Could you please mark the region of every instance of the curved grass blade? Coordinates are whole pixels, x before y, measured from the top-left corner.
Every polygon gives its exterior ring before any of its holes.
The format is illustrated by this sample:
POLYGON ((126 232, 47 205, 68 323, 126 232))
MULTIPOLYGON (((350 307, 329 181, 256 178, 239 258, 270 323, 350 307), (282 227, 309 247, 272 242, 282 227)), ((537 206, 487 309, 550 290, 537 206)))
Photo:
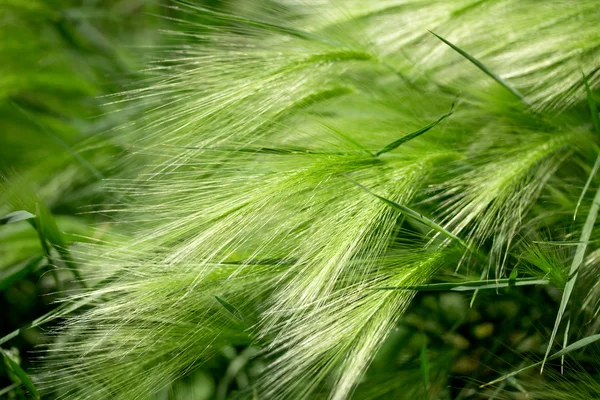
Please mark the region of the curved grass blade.
POLYGON ((378 195, 359 183, 344 175, 349 180, 363 190, 382 201, 391 207, 412 218, 452 240, 458 243, 465 248, 468 249, 468 245, 461 239, 433 221, 421 214, 413 210, 408 207, 378 195))
POLYGON ((4 225, 26 220, 32 219, 36 217, 35 215, 24 210, 20 210, 6 215, 4 217, 0 218, 0 225, 4 225))
POLYGON ((583 261, 588 242, 598 214, 600 203, 600 188, 598 188, 590 209, 580 237, 580 244, 577 245, 576 251, 569 273, 569 279, 566 284, 553 330, 551 336, 542 364, 541 372, 543 372, 544 365, 556 337, 556 335, 578 276, 579 269, 583 261))
POLYGON ((389 152, 395 149, 401 145, 425 133, 433 128, 445 119, 453 114, 454 103, 452 103, 450 110, 445 114, 435 121, 431 123, 426 126, 406 135, 395 141, 385 146, 374 154, 376 156, 389 152))
POLYGON ((509 84, 478 60, 466 52, 444 38, 433 32, 429 31, 432 34, 468 60, 482 71, 508 90, 516 96, 526 103, 524 96, 518 91, 509 85, 509 84))
POLYGON ((480 386, 481 388, 495 384, 517 375, 520 373, 543 364, 547 360, 551 360, 562 357, 568 354, 573 351, 580 349, 600 340, 600 334, 596 334, 587 337, 575 342, 552 355, 548 357, 545 357, 543 361, 540 361, 525 367, 512 372, 494 380, 480 386))
POLYGON ((35 399, 40 399, 39 393, 36 388, 31 379, 26 372, 22 369, 20 365, 16 362, 2 349, 0 349, 7 367, 9 369, 18 377, 21 382, 35 399))
POLYGON ((486 280, 478 281, 474 281, 451 283, 443 283, 419 285, 386 287, 376 288, 373 290, 403 290, 426 291, 456 291, 460 292, 467 291, 471 291, 483 289, 494 289, 517 286, 546 285, 550 284, 549 280, 530 278, 515 279, 507 278, 490 281, 486 280))
MULTIPOLYGON (((570 328, 571 322, 571 318, 569 318, 567 322, 567 325, 565 329, 563 341, 563 347, 567 347, 568 339, 570 328)), ((565 358, 564 354, 561 358, 561 374, 564 374, 564 362, 565 358)))

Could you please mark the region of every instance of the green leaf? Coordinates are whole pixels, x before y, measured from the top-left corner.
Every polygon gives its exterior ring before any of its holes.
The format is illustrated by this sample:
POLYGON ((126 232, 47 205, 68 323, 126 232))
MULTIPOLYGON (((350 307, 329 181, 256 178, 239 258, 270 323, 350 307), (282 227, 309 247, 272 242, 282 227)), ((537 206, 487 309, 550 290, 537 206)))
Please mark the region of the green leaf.
POLYGON ((590 238, 598 213, 600 204, 600 188, 598 188, 590 209, 580 237, 580 244, 578 244, 569 272, 569 278, 565 286, 559 309, 548 346, 542 364, 542 372, 546 360, 553 344, 569 300, 575 285, 578 275, 579 269, 583 261, 588 242, 590 238))
POLYGON ((243 317, 240 311, 235 307, 225 300, 217 296, 214 296, 217 301, 228 311, 234 316, 238 319, 246 324, 247 323, 245 319, 243 317))
POLYGON ((22 369, 20 365, 13 360, 3 349, 0 349, 7 367, 16 375, 24 386, 28 389, 32 396, 36 399, 40 399, 40 396, 31 379, 26 372, 22 369))
POLYGON ((516 96, 525 102, 524 96, 519 92, 511 86, 499 76, 492 71, 477 59, 447 40, 433 32, 428 31, 468 60, 482 71, 492 78, 497 82, 508 90, 516 96))
POLYGON ((596 334, 587 337, 575 342, 552 355, 544 358, 544 360, 535 363, 525 367, 512 372, 485 384, 480 386, 481 388, 495 384, 500 382, 504 380, 517 375, 520 373, 543 364, 547 360, 552 360, 566 355, 573 351, 580 349, 588 345, 600 340, 600 334, 596 334))
POLYGON ((432 229, 438 232, 468 249, 468 245, 459 238, 436 223, 423 215, 413 210, 408 207, 378 195, 374 193, 361 184, 344 175, 349 180, 363 190, 382 201, 391 207, 412 218, 422 223, 432 229))
POLYGON ((13 285, 13 283, 21 279, 38 266, 43 257, 41 256, 34 256, 22 262, 4 269, 0 270, 0 291, 6 290, 9 287, 13 285))
POLYGON ((530 278, 514 279, 514 280, 510 279, 487 280, 450 283, 443 283, 419 285, 402 286, 386 287, 374 288, 374 290, 403 290, 426 291, 471 291, 483 289, 495 289, 513 286, 549 285, 550 281, 541 279, 530 278))
POLYGON ((23 210, 19 210, 19 211, 14 212, 7 215, 1 218, 0 219, 0 225, 4 225, 26 220, 32 219, 36 217, 35 215, 23 210))
POLYGON ((431 123, 426 126, 406 135, 395 141, 385 146, 374 154, 376 156, 386 153, 395 149, 401 145, 425 133, 433 128, 445 119, 453 114, 454 102, 449 111, 437 120, 431 123))
MULTIPOLYGON (((590 111, 592 119, 593 125, 597 133, 600 134, 600 118, 598 115, 598 110, 597 105, 594 100, 591 92, 587 78, 584 74, 583 79, 586 90, 587 98, 590 111)), ((597 172, 600 167, 600 153, 597 158, 590 174, 579 198, 576 206, 573 218, 575 220, 579 208, 584 196, 588 189, 594 176, 595 176, 597 172)))

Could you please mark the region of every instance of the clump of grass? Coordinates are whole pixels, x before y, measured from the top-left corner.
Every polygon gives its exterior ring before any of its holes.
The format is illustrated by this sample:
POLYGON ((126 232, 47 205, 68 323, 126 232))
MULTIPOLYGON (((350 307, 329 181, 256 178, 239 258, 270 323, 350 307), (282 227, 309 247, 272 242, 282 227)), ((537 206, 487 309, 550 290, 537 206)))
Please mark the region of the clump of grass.
MULTIPOLYGON (((447 288, 493 289, 556 285, 564 275, 564 259, 554 260, 552 253, 527 247, 551 229, 553 240, 560 240, 561 227, 579 207, 578 195, 569 197, 572 186, 587 187, 586 177, 565 175, 590 161, 590 143, 597 147, 589 116, 580 110, 599 86, 597 8, 594 1, 540 3, 528 1, 416 3, 399 0, 385 3, 324 1, 311 6, 298 2, 283 2, 277 7, 228 14, 177 1, 174 10, 218 21, 216 25, 187 24, 174 33, 170 53, 150 68, 148 85, 115 98, 114 104, 143 104, 144 116, 120 130, 115 140, 134 150, 118 164, 119 174, 105 183, 120 201, 105 206, 118 220, 124 236, 108 244, 83 245, 73 252, 92 288, 71 295, 72 305, 85 303, 56 330, 56 340, 46 354, 48 368, 35 377, 41 388, 62 398, 115 399, 151 398, 216 355, 224 346, 259 347, 256 356, 265 360, 259 378, 240 393, 268 398, 313 398, 321 393, 334 400, 351 397, 376 354, 414 298, 441 270, 455 270, 483 277, 477 283, 458 282, 447 288), (546 275, 517 276, 517 262, 528 262, 546 275), (564 218, 548 214, 548 203, 569 209, 564 218), (580 70, 587 76, 587 95, 580 70), (430 28, 444 43, 429 35, 430 28)), ((422 346, 418 394, 435 390, 448 363, 431 360, 422 346)), ((592 229, 587 221, 572 266, 583 264, 592 229)), ((576 282, 570 278, 550 344, 549 350, 576 282)), ((597 204, 583 197, 581 211, 595 216, 597 204)), ((568 349, 590 343, 590 336, 575 340, 568 349)))

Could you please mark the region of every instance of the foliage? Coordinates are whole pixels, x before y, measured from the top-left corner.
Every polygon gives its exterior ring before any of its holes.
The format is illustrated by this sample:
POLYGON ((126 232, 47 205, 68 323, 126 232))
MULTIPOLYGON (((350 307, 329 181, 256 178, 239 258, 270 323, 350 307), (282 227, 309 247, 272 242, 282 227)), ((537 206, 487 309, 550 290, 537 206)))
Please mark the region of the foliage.
MULTIPOLYGON (((70 399, 233 398, 297 399, 396 398, 545 398, 553 390, 580 396, 596 392, 597 359, 589 356, 598 336, 598 232, 594 231, 600 181, 596 175, 600 42, 598 1, 559 2, 454 0, 449 2, 328 0, 315 2, 266 0, 207 6, 178 0, 163 8, 123 1, 97 6, 60 3, 59 11, 41 3, 3 2, 11 17, 0 25, 10 39, 0 52, 15 55, 7 66, 14 78, 0 87, 10 127, 5 147, 4 215, 23 209, 32 215, 38 235, 19 243, 26 221, 11 223, 1 243, 12 243, 3 272, 38 254, 17 271, 38 280, 46 270, 62 271, 53 288, 62 304, 11 337, 48 325, 41 362, 30 370, 32 387, 49 397, 70 399), (163 15, 152 23, 108 29, 114 10, 122 10, 123 21, 147 8, 163 15), (54 36, 35 37, 12 29, 18 20, 41 25, 54 36), (64 219, 72 214, 82 232, 63 241, 64 219), (149 46, 148 55, 125 52, 124 39, 149 46), (105 71, 132 82, 128 88, 100 81, 105 71), (60 155, 45 157, 35 138, 40 133, 60 155), (22 69, 20 64, 42 66, 41 55, 57 61, 48 70, 22 69), (109 110, 92 123, 79 120, 109 110), (166 28, 162 37, 153 36, 161 25, 166 28), (543 376, 533 367, 545 365, 543 376)), ((13 288, 24 277, 21 273, 7 287, 13 288)))

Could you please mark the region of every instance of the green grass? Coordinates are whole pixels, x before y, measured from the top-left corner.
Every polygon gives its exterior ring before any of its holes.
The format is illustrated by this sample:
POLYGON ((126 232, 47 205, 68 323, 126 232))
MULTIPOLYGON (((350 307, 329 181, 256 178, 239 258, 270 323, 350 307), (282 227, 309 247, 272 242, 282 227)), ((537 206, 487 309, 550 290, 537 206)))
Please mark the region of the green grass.
POLYGON ((600 152, 598 2, 453 0, 448 2, 282 1, 53 0, 49 2, 0 0, 0 60, 0 191, 0 319, 4 364, 0 365, 0 395, 12 399, 321 399, 517 399, 590 398, 597 392, 600 231, 594 230, 600 201, 600 152))

